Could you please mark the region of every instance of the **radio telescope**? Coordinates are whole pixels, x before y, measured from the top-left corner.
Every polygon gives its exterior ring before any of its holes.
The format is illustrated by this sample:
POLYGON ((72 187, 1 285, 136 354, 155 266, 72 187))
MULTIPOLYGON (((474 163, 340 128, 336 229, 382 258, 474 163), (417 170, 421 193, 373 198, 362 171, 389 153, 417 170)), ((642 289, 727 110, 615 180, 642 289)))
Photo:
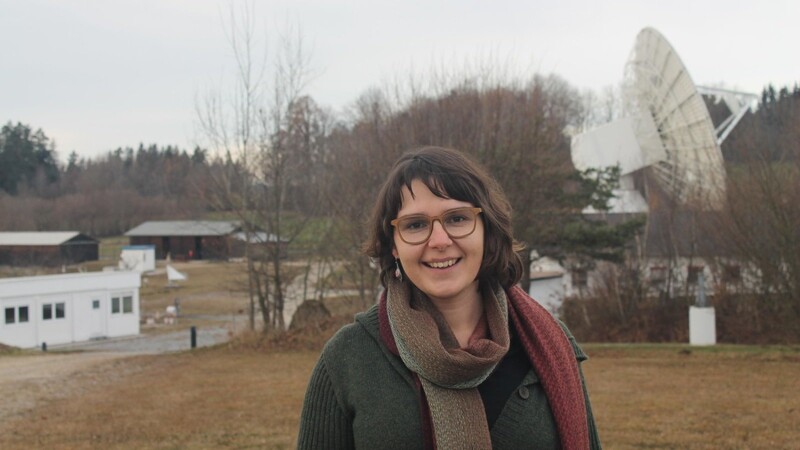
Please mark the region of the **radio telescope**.
POLYGON ((572 159, 575 167, 581 170, 620 165, 620 185, 610 205, 612 213, 646 213, 649 209, 650 190, 656 187, 676 204, 698 206, 703 209, 718 210, 723 204, 725 192, 725 172, 720 144, 750 106, 745 105, 755 97, 736 92, 703 88, 704 93, 712 93, 725 102, 732 114, 719 128, 715 129, 701 94, 675 50, 659 32, 652 28, 645 28, 639 33, 625 68, 623 95, 626 117, 573 137, 571 148, 572 159))

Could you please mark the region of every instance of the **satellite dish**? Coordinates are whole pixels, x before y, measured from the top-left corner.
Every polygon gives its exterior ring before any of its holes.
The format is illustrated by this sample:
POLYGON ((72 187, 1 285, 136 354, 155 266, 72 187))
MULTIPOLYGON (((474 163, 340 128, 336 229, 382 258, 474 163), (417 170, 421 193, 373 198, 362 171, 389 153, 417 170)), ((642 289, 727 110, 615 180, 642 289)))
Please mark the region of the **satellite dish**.
POLYGON ((581 170, 619 165, 621 170, 620 188, 610 205, 612 213, 648 213, 648 203, 644 197, 639 175, 654 179, 661 190, 677 204, 692 204, 707 209, 719 209, 724 199, 725 175, 722 155, 713 124, 702 97, 676 52, 663 36, 655 29, 645 28, 639 33, 625 68, 625 79, 623 90, 626 117, 573 137, 571 153, 574 165, 581 170))

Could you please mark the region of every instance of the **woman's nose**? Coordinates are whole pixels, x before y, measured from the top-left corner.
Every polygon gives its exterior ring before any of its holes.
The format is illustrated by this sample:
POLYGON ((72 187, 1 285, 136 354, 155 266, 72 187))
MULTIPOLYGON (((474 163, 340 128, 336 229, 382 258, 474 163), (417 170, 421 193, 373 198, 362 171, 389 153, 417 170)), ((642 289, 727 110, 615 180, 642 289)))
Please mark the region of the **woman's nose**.
POLYGON ((446 232, 442 224, 439 220, 435 220, 432 225, 431 235, 428 241, 428 245, 435 248, 450 245, 452 242, 449 236, 446 232))

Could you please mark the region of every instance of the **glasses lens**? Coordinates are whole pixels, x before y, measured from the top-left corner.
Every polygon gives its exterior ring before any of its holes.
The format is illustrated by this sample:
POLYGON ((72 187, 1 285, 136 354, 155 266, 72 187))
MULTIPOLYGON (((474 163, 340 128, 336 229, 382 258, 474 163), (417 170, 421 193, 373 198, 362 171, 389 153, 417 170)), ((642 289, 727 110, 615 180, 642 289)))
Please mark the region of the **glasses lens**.
POLYGON ((431 220, 429 217, 422 215, 415 215, 402 218, 397 222, 397 228, 403 240, 413 244, 424 242, 430 234, 431 220))
POLYGON ((450 236, 455 238, 464 237, 474 231, 476 224, 476 214, 471 208, 465 208, 447 212, 442 218, 442 222, 446 231, 450 236))

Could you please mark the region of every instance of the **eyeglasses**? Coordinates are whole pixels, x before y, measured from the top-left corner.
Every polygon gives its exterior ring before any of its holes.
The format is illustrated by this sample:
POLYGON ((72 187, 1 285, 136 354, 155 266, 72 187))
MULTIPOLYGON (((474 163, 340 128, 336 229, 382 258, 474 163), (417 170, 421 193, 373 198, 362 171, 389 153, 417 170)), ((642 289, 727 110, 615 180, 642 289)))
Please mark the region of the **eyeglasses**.
POLYGON ((438 216, 429 216, 422 214, 417 214, 400 217, 391 221, 390 224, 396 228, 402 241, 411 245, 417 245, 425 242, 431 237, 434 221, 439 221, 447 235, 453 239, 463 238, 473 233, 476 229, 477 215, 482 212, 482 208, 474 207, 463 207, 449 210, 438 216))

